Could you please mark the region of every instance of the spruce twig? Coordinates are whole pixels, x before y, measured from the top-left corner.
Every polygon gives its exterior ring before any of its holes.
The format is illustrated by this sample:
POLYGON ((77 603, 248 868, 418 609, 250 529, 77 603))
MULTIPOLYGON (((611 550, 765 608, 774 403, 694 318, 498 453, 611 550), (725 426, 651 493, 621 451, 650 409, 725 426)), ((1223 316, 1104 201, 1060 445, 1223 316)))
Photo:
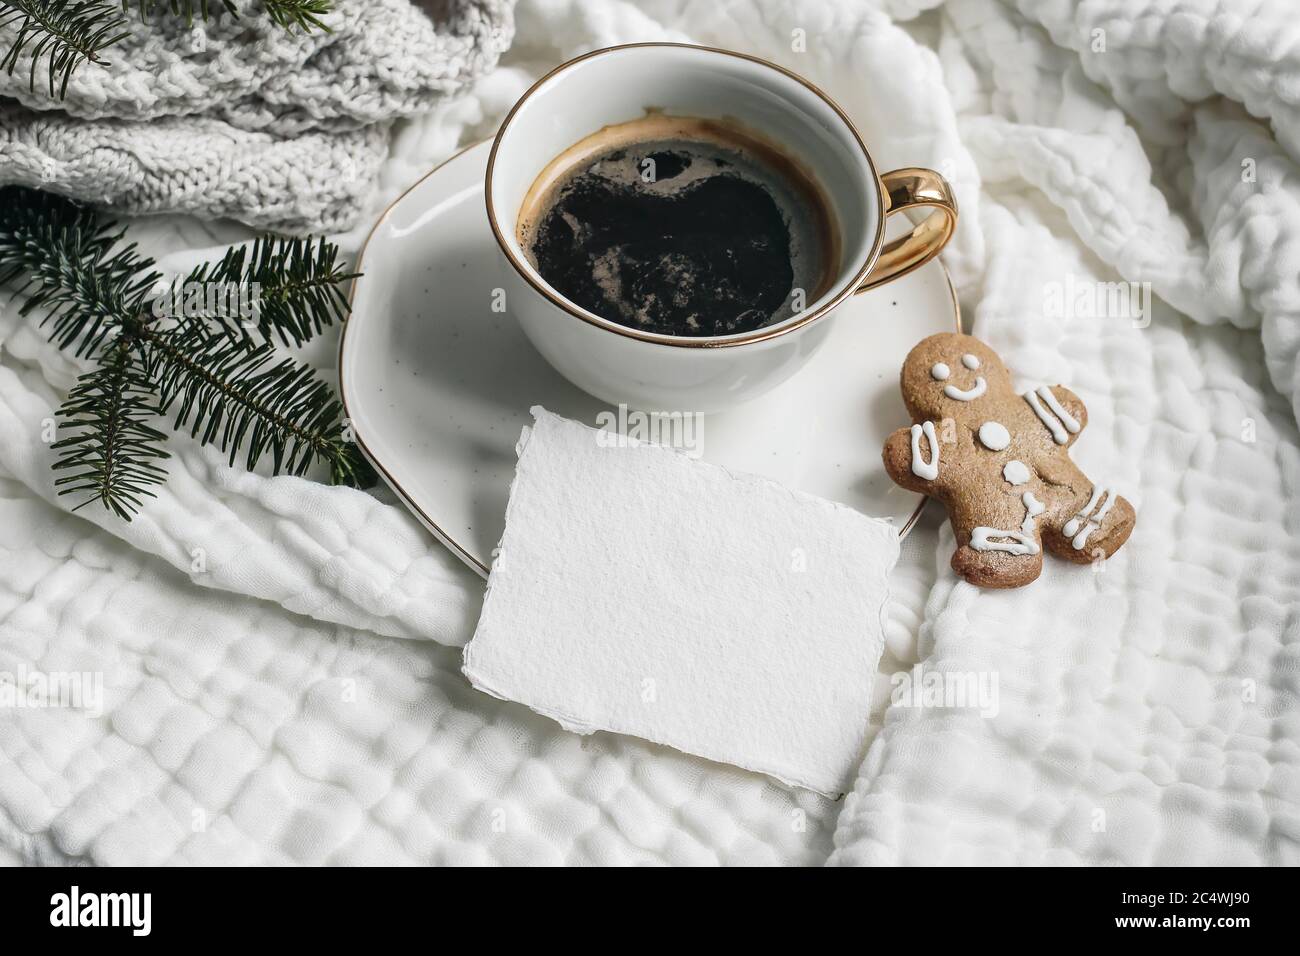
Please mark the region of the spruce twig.
MULTIPOLYGON (((29 88, 34 91, 38 73, 44 62, 50 98, 64 99, 73 73, 86 61, 108 66, 99 54, 128 36, 126 14, 134 7, 143 22, 160 7, 192 26, 196 18, 207 21, 217 3, 231 16, 239 17, 239 6, 232 0, 121 0, 120 5, 106 0, 0 0, 0 28, 16 25, 16 34, 9 48, 0 58, 0 68, 12 76, 25 53, 30 53, 29 88)), ((278 27, 287 31, 298 29, 307 32, 316 29, 330 31, 322 18, 332 10, 331 0, 261 0, 266 13, 278 27)))
POLYGON ((147 423, 160 413, 147 380, 141 374, 130 349, 117 344, 109 349, 100 367, 80 377, 59 410, 60 428, 74 432, 51 446, 61 453, 53 466, 56 472, 67 472, 53 482, 61 494, 90 493, 74 510, 96 501, 127 520, 142 506, 142 496, 155 497, 151 487, 166 481, 166 470, 154 463, 170 456, 161 446, 167 435, 147 423))
POLYGON ((185 428, 199 443, 217 445, 234 465, 241 452, 249 469, 268 456, 274 473, 304 474, 314 461, 328 466, 331 482, 365 486, 376 478, 345 430, 340 402, 311 368, 277 357, 271 334, 300 343, 346 315, 347 303, 337 285, 353 276, 340 269, 337 248, 323 240, 263 238, 191 273, 209 282, 215 275, 235 282, 260 281, 274 303, 257 342, 201 315, 172 316, 153 307, 161 277, 153 261, 123 241, 123 231, 77 202, 20 187, 0 187, 0 283, 11 283, 28 296, 24 311, 43 306, 55 345, 98 362, 99 367, 81 378, 59 412, 71 434, 56 443, 59 494, 82 492, 128 520, 166 473, 156 462, 167 454, 157 445, 163 434, 146 423, 152 416, 175 413, 174 428, 185 428))
POLYGON ((263 0, 263 4, 268 14, 279 27, 286 30, 297 28, 306 31, 320 29, 329 32, 329 27, 320 19, 332 10, 330 0, 263 0))
POLYGON ((125 20, 113 4, 102 0, 0 0, 0 28, 18 24, 15 39, 0 61, 0 68, 12 76, 24 52, 30 52, 29 87, 34 92, 38 69, 43 57, 47 66, 49 95, 62 99, 73 74, 80 65, 87 61, 108 65, 98 54, 126 37, 125 20))
POLYGON ((245 467, 253 469, 264 454, 270 453, 273 472, 301 475, 315 459, 327 463, 336 481, 345 481, 355 470, 354 446, 342 440, 341 404, 310 368, 286 359, 273 363, 275 348, 267 343, 253 347, 206 334, 199 326, 189 324, 167 331, 150 331, 143 342, 148 376, 161 398, 160 408, 163 414, 176 407, 175 428, 189 427, 189 434, 203 444, 214 444, 228 455, 233 466, 241 448, 246 450, 245 467))
MULTIPOLYGON (((262 5, 267 13, 280 28, 290 30, 296 27, 305 30, 316 28, 329 31, 327 27, 319 18, 329 13, 331 8, 330 0, 262 0, 262 5)), ((212 4, 207 0, 133 0, 142 22, 159 7, 166 7, 172 15, 185 17, 187 25, 192 24, 195 18, 206 20, 210 17, 212 4)), ((239 8, 233 0, 218 0, 226 12, 236 17, 240 16, 239 8)), ((132 0, 121 0, 124 12, 133 5, 132 0)))
POLYGON ((91 209, 66 198, 21 187, 0 187, 0 283, 16 282, 18 291, 28 295, 22 315, 42 307, 49 311, 42 323, 52 326, 51 341, 81 358, 93 354, 114 331, 130 326, 145 307, 145 300, 161 279, 151 259, 140 256, 134 243, 119 247, 125 231, 102 219, 91 209))
POLYGON ((344 320, 349 307, 341 286, 357 276, 338 264, 338 247, 322 238, 293 239, 262 237, 250 244, 233 247, 215 264, 206 263, 192 270, 178 287, 207 303, 216 301, 224 306, 204 313, 208 322, 231 338, 247 338, 250 324, 265 343, 277 337, 283 345, 301 345, 330 325, 344 320), (249 291, 253 315, 234 316, 228 304, 235 290, 249 291))

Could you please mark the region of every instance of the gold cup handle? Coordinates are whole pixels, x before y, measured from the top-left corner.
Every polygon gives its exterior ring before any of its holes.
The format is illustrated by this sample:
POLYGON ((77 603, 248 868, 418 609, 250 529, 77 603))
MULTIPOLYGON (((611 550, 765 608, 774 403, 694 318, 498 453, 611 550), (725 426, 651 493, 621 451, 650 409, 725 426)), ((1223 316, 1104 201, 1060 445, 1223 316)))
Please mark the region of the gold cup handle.
POLYGON ((924 264, 937 255, 954 234, 958 215, 957 205, 948 182, 935 171, 912 167, 886 172, 880 177, 889 201, 886 215, 891 216, 909 209, 924 206, 932 207, 933 211, 907 234, 886 243, 871 270, 856 291, 860 294, 908 273, 924 264))

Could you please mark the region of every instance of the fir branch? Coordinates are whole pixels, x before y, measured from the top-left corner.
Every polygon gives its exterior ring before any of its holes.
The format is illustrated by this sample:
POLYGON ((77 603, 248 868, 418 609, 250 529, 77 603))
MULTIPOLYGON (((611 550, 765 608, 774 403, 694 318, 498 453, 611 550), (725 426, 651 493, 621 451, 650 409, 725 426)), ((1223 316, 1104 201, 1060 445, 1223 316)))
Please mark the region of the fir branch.
MULTIPOLYGON (((306 31, 314 29, 330 30, 320 18, 331 11, 331 0, 262 0, 262 4, 268 16, 282 29, 291 30, 296 27, 306 31)), ((192 24, 196 15, 203 20, 207 20, 211 14, 210 0, 133 0, 143 22, 157 7, 166 7, 173 15, 185 17, 187 25, 192 24)), ((219 0, 225 11, 236 18, 240 16, 239 10, 234 0, 219 0)), ((124 12, 132 6, 132 0, 121 0, 124 12)))
MULTIPOLYGON (((29 88, 34 91, 38 72, 43 60, 47 71, 50 98, 65 99, 70 81, 77 68, 87 61, 108 66, 100 54, 129 35, 124 14, 133 6, 132 0, 121 0, 120 6, 107 0, 0 0, 0 29, 16 25, 15 38, 0 60, 0 69, 13 75, 25 52, 30 53, 29 88)), ((287 31, 320 29, 328 32, 329 28, 322 19, 332 8, 330 0, 261 0, 266 13, 277 26, 287 31)), ((133 0, 142 22, 159 7, 164 7, 174 16, 183 16, 188 26, 197 18, 207 21, 215 4, 207 0, 133 0)), ((240 12, 234 0, 217 0, 226 13, 238 18, 240 12)))
POLYGON ((195 271, 209 280, 215 275, 263 279, 282 315, 268 319, 260 344, 198 318, 175 321, 151 308, 161 276, 133 244, 121 245, 123 232, 79 203, 20 187, 0 188, 0 283, 13 283, 28 296, 23 312, 43 305, 54 343, 81 356, 96 356, 101 368, 83 377, 62 412, 77 432, 55 445, 63 452, 55 468, 76 471, 56 481, 68 491, 88 491, 106 507, 129 519, 158 469, 157 432, 144 424, 144 415, 175 413, 175 428, 187 428, 201 444, 216 444, 234 463, 242 451, 249 469, 268 456, 276 473, 303 474, 314 461, 327 465, 332 482, 364 487, 378 479, 345 429, 341 404, 314 371, 289 359, 276 361, 271 331, 308 337, 330 322, 345 318, 347 306, 336 284, 352 276, 338 269, 336 248, 324 241, 261 239, 245 257, 230 256, 195 271))
POLYGON ((116 344, 109 349, 100 367, 80 377, 60 408, 60 429, 72 429, 72 434, 52 444, 59 454, 52 468, 57 472, 71 472, 57 477, 54 483, 60 495, 89 492, 90 496, 73 508, 74 512, 95 500, 128 521, 141 506, 143 496, 155 497, 150 488, 165 481, 168 473, 155 463, 170 456, 160 446, 167 436, 146 422, 159 413, 148 381, 144 378, 129 348, 116 344))
POLYGON ((185 325, 164 331, 150 330, 142 340, 148 376, 161 397, 160 408, 165 415, 175 405, 175 428, 189 427, 190 435, 203 444, 214 444, 228 455, 233 466, 241 449, 245 449, 245 467, 253 469, 264 454, 270 453, 273 472, 302 475, 314 460, 328 464, 334 481, 346 481, 356 472, 354 445, 344 439, 340 404, 326 383, 317 378, 313 370, 287 359, 272 364, 276 349, 267 343, 254 347, 207 334, 199 325, 185 325))
POLYGON ((320 18, 330 13, 332 8, 330 0, 261 0, 267 13, 277 25, 283 29, 290 31, 296 27, 306 32, 316 28, 330 33, 330 29, 320 18))
POLYGON ((12 76, 24 52, 30 52, 29 89, 34 92, 38 68, 43 57, 46 63, 50 97, 65 98, 68 85, 77 68, 86 61, 108 65, 98 54, 129 35, 122 29, 126 22, 114 4, 100 0, 0 0, 0 28, 17 25, 16 35, 10 47, 0 59, 0 68, 12 76))
POLYGON ((103 221, 93 210, 71 200, 22 187, 0 187, 0 283, 19 281, 18 290, 28 295, 21 314, 43 307, 49 310, 41 325, 52 326, 51 341, 81 358, 93 354, 113 332, 134 330, 148 296, 161 280, 152 260, 139 254, 134 243, 115 249, 125 233, 110 221, 103 221))
POLYGON ((230 337, 247 339, 250 326, 269 344, 275 336, 285 345, 301 345, 328 326, 344 320, 350 308, 341 286, 357 276, 338 264, 338 247, 324 239, 265 237, 257 238, 252 244, 232 247, 219 262, 199 265, 182 282, 179 290, 187 302, 192 294, 206 302, 221 302, 223 307, 205 312, 203 317, 230 337), (238 302, 252 305, 252 315, 234 315, 228 305, 233 293, 238 293, 238 302))

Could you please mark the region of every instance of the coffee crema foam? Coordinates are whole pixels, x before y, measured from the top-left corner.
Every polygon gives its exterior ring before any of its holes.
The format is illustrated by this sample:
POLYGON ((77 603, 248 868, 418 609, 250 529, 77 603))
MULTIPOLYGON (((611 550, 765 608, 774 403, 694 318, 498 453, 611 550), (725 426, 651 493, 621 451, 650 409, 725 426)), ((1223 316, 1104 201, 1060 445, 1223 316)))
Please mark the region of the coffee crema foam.
POLYGON ((812 178, 777 148, 727 122, 651 113, 641 119, 604 128, 569 148, 546 167, 523 200, 516 235, 531 264, 558 293, 588 311, 636 330, 676 336, 711 336, 743 333, 782 321, 816 300, 828 288, 839 262, 827 202, 812 178))

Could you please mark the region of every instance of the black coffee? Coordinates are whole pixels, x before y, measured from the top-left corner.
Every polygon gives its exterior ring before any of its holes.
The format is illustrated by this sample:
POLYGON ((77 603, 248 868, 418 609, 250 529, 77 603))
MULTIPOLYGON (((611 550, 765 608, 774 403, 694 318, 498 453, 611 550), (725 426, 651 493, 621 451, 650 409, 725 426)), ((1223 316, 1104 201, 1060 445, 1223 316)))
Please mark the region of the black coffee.
POLYGON ((679 336, 712 336, 747 332, 786 318, 818 297, 826 283, 830 256, 827 217, 814 185, 766 146, 710 121, 654 116, 600 131, 552 163, 530 192, 520 216, 519 240, 535 268, 558 293, 587 310, 636 330, 679 336))

